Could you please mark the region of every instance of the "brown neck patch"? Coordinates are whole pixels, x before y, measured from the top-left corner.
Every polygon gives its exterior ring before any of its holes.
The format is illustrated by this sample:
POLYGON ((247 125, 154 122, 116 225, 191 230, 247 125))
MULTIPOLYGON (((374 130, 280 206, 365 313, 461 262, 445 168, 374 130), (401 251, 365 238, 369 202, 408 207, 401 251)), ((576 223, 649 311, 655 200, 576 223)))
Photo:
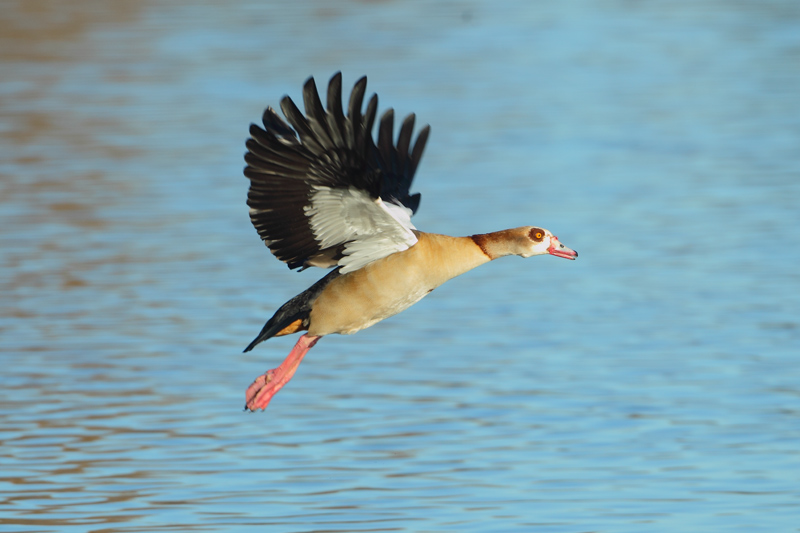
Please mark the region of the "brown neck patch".
POLYGON ((490 239, 488 234, 484 234, 471 235, 472 241, 479 247, 483 254, 491 260, 495 258, 488 252, 487 245, 490 239))

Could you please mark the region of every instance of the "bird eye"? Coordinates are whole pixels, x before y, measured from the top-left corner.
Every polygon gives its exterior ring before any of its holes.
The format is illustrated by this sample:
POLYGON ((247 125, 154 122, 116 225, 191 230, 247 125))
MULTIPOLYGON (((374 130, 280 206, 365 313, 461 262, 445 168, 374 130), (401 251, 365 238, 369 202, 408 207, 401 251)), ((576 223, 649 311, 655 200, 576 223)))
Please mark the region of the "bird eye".
POLYGON ((529 237, 533 240, 537 242, 541 242, 543 240, 544 234, 543 230, 536 228, 532 228, 529 234, 529 237))

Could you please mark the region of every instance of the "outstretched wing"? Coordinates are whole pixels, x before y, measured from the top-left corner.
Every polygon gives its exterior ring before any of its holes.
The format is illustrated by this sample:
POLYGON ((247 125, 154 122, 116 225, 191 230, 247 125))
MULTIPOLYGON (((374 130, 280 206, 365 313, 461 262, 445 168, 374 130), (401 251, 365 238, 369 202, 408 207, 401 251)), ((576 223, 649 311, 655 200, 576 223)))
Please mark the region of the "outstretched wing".
POLYGON ((342 105, 341 72, 330 79, 327 96, 327 110, 323 109, 313 77, 308 79, 303 90, 305 117, 287 95, 281 100, 281 108, 288 124, 269 106, 263 114, 263 128, 252 124, 247 145, 245 176, 250 179, 248 203, 252 223, 273 254, 292 268, 313 266, 326 267, 340 265, 342 273, 356 270, 378 259, 413 246, 417 241, 410 218, 419 206, 420 194, 410 194, 410 187, 429 134, 429 126, 424 126, 410 150, 415 117, 412 113, 402 123, 396 145, 393 141, 393 110, 386 111, 379 122, 377 145, 371 134, 377 108, 377 94, 371 97, 363 114, 362 107, 366 86, 366 76, 357 81, 351 94, 346 117, 342 105))

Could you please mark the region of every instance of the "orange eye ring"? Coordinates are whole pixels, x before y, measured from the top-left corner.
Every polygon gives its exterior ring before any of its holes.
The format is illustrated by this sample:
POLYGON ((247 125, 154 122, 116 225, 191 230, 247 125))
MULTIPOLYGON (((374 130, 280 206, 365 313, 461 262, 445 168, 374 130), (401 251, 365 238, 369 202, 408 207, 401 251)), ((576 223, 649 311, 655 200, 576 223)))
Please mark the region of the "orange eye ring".
POLYGON ((535 237, 537 240, 541 240, 543 237, 544 236, 542 232, 537 232, 535 233, 535 237))

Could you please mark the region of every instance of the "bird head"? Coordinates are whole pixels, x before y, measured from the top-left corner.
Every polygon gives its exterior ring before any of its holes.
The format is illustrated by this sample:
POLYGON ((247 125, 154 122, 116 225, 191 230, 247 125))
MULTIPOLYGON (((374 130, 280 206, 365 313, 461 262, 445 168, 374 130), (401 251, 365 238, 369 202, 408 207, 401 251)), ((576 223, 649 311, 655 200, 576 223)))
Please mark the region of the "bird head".
POLYGON ((531 226, 518 228, 519 233, 523 236, 522 249, 522 253, 517 254, 524 257, 528 257, 547 254, 572 260, 578 258, 578 253, 562 244, 557 237, 548 230, 542 228, 531 226))

